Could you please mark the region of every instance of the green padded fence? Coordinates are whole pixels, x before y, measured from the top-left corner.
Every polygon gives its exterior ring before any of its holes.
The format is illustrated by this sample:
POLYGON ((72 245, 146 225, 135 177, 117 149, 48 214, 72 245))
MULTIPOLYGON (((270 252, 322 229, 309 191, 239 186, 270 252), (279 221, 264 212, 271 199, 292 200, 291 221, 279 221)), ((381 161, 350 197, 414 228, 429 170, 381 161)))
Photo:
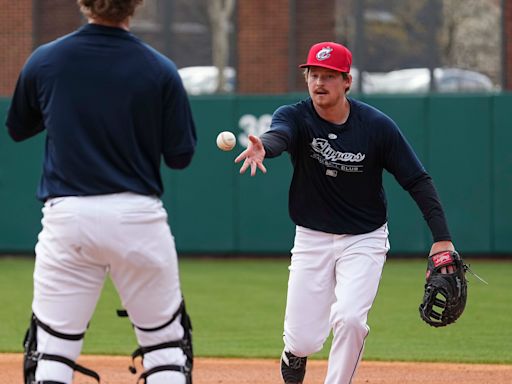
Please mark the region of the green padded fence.
MULTIPOLYGON (((163 169, 165 192, 163 199, 169 213, 169 219, 179 251, 187 253, 245 254, 288 253, 293 243, 294 227, 288 217, 287 197, 291 168, 287 155, 265 161, 269 173, 254 177, 239 174, 233 160, 242 149, 248 133, 258 134, 267 128, 272 112, 280 105, 295 102, 305 95, 271 96, 200 96, 190 98, 198 132, 197 153, 190 167, 179 172, 163 169), (234 131, 239 142, 233 152, 222 152, 215 147, 215 136, 222 130, 234 131)), ((362 99, 387 113, 397 122, 433 178, 445 207, 456 245, 463 253, 512 253, 512 234, 510 220, 512 213, 512 154, 510 147, 512 132, 509 112, 512 105, 512 94, 491 95, 440 95, 366 96, 362 99)), ((32 252, 40 229, 41 205, 35 198, 35 190, 39 179, 44 145, 44 134, 19 144, 11 141, 3 127, 0 133, 0 253, 32 252)), ((430 234, 418 208, 406 192, 402 190, 390 175, 385 175, 385 186, 388 198, 390 237, 393 253, 424 253, 431 245, 430 234)), ((0 120, 4 123, 9 100, 0 98, 0 120)))

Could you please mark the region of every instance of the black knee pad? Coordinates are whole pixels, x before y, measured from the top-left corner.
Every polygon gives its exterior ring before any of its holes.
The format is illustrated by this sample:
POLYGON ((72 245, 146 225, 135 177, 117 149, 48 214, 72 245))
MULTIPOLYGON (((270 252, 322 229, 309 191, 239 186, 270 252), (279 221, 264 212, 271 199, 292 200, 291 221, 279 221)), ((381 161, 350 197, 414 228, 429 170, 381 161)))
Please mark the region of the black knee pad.
POLYGON ((36 316, 32 315, 29 327, 26 333, 23 341, 24 353, 23 365, 24 383, 27 384, 31 384, 35 382, 35 374, 37 366, 38 360, 35 354, 37 351, 37 324, 35 321, 35 317, 36 316))
MULTIPOLYGON (((146 328, 136 327, 140 330, 147 332, 157 331, 166 327, 176 320, 176 318, 181 314, 181 324, 184 330, 184 337, 180 340, 166 342, 151 346, 140 347, 132 353, 132 365, 128 368, 133 375, 137 372, 133 361, 138 357, 144 358, 144 355, 156 350, 170 348, 181 348, 186 356, 187 360, 184 366, 174 365, 167 365, 157 366, 143 372, 139 377, 137 381, 143 380, 143 383, 146 384, 146 378, 152 374, 164 371, 175 371, 183 373, 186 378, 186 384, 192 384, 193 353, 192 342, 192 326, 190 318, 186 311, 184 299, 178 309, 169 321, 155 328, 146 328)), ((128 314, 122 311, 117 312, 122 316, 128 314)))
POLYGON ((35 374, 39 360, 50 360, 59 362, 67 365, 76 371, 93 378, 100 382, 100 377, 96 372, 82 366, 63 356, 43 353, 37 351, 37 330, 38 326, 51 335, 58 338, 76 341, 80 340, 84 337, 84 333, 71 335, 58 332, 54 330, 47 325, 43 323, 32 313, 30 324, 25 336, 23 343, 24 351, 23 367, 24 381, 25 384, 65 384, 54 381, 35 381, 35 374))
MULTIPOLYGON (((181 324, 184 330, 184 336, 182 342, 182 348, 184 352, 187 357, 187 363, 190 367, 190 371, 192 370, 193 362, 193 355, 192 332, 192 325, 190 317, 187 312, 185 307, 185 303, 183 301, 183 305, 181 313, 181 324)), ((191 381, 187 384, 191 384, 191 381)))

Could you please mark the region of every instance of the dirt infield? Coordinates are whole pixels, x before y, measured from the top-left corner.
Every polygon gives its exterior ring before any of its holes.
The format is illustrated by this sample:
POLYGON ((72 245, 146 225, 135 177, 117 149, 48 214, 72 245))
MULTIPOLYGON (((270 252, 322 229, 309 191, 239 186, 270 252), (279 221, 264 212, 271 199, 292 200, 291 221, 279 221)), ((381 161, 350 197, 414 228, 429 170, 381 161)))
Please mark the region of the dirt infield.
MULTIPOLYGON (((434 382, 438 384, 458 383, 471 384, 507 384, 512 383, 512 365, 451 364, 429 363, 368 362, 362 361, 353 384, 430 384, 434 382)), ((270 360, 226 359, 198 358, 195 360, 194 377, 194 384, 281 384, 278 361, 270 360)), ((87 356, 80 357, 80 362, 90 368, 97 370, 101 377, 101 384, 122 384, 135 383, 135 376, 129 373, 127 368, 130 362, 129 357, 121 356, 87 356)), ((22 384, 21 366, 23 357, 19 354, 0 354, 0 372, 2 384, 22 384)), ((306 379, 306 384, 321 384, 326 371, 326 361, 309 361, 306 379)), ((90 384, 96 381, 78 374, 75 378, 75 384, 90 384)))

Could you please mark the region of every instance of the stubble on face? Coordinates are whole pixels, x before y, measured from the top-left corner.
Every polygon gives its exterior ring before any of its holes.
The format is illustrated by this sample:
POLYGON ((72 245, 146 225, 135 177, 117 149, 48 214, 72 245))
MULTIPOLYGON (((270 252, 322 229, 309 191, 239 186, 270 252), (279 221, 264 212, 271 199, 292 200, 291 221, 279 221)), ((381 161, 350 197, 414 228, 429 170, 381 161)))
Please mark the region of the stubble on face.
POLYGON ((307 77, 308 91, 315 105, 321 108, 330 108, 335 107, 343 102, 345 94, 345 81, 341 73, 330 69, 319 67, 311 67, 308 72, 307 77))

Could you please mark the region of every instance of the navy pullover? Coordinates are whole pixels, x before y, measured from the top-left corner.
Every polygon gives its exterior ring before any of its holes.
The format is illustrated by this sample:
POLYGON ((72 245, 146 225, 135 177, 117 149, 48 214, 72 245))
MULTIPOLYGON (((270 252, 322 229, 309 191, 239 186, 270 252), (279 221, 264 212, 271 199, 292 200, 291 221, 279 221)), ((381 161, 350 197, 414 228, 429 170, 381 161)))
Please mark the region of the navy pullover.
POLYGON ((15 89, 6 124, 10 135, 16 141, 24 140, 42 131, 46 130, 46 144, 42 176, 36 196, 43 201, 50 197, 95 195, 128 191, 148 195, 162 195, 163 188, 160 172, 161 157, 171 168, 182 168, 188 165, 195 150, 196 132, 187 96, 176 68, 173 62, 123 29, 92 24, 88 24, 74 32, 36 49, 23 68, 15 89))
POLYGON ((402 187, 410 193, 420 208, 432 232, 434 241, 450 240, 450 236, 442 207, 430 177, 395 123, 382 112, 360 101, 350 99, 350 113, 346 122, 338 126, 321 118, 314 109, 312 100, 309 98, 295 104, 281 107, 274 113, 270 130, 261 136, 267 158, 276 157, 284 151, 289 151, 294 170, 289 193, 289 213, 295 224, 312 229, 335 234, 359 234, 371 232, 387 222, 387 203, 382 181, 383 170, 390 172, 402 187))

